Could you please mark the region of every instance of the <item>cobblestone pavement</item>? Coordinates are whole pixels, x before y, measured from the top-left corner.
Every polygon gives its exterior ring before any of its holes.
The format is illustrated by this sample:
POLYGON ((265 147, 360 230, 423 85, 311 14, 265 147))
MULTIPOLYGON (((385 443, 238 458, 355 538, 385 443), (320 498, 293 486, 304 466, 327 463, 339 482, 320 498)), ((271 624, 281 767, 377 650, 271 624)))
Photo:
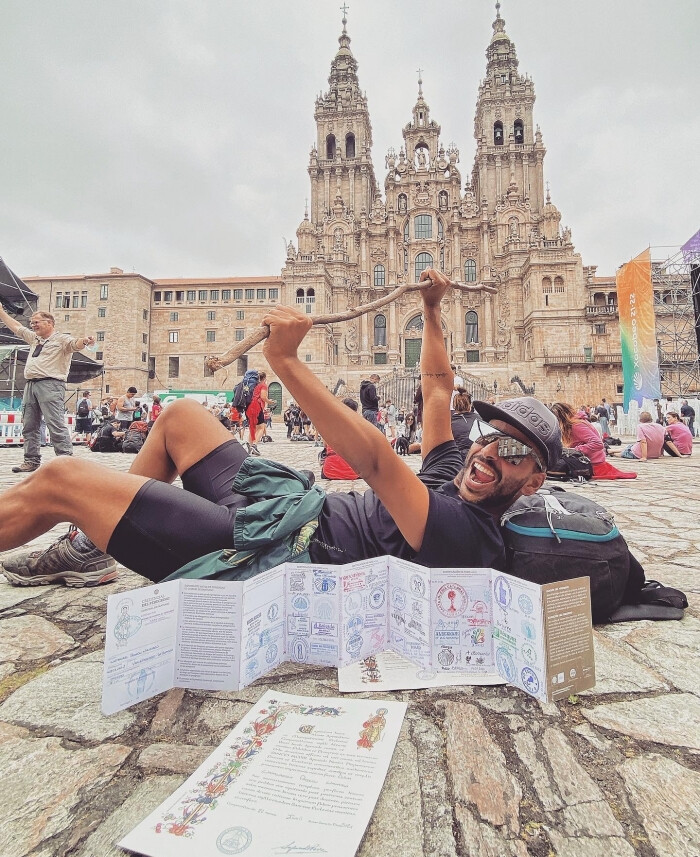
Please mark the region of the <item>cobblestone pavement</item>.
MULTIPOLYGON (((388 695, 408 702, 408 712, 386 783, 361 848, 360 857, 467 857, 546 857, 632 857, 690 857, 700 854, 700 681, 697 658, 700 647, 700 526, 700 446, 692 459, 636 463, 640 478, 633 482, 591 484, 579 489, 608 507, 650 577, 686 590, 691 605, 682 622, 638 622, 598 628, 595 633, 597 684, 593 690, 565 702, 543 705, 509 686, 402 692, 388 695)), ((106 597, 145 584, 143 579, 126 569, 115 583, 89 590, 62 587, 15 588, 0 582, 0 804, 0 856, 5 857, 104 857, 124 853, 113 844, 176 788, 210 752, 266 689, 320 696, 337 695, 336 671, 287 665, 240 693, 215 693, 175 690, 107 719, 99 712, 106 597)), ((272 458, 320 473, 314 444, 288 443, 277 427, 275 443, 262 447, 272 458)), ((9 468, 21 460, 21 450, 1 449, 0 491, 17 481, 9 468)), ((105 468, 128 469, 131 458, 122 455, 92 456, 105 468)), ((62 526, 35 543, 42 546, 66 529, 62 526)), ((336 482, 329 491, 365 486, 336 482)), ((408 464, 417 470, 420 461, 415 455, 408 464)), ((76 448, 76 456, 91 456, 84 448, 76 448)))

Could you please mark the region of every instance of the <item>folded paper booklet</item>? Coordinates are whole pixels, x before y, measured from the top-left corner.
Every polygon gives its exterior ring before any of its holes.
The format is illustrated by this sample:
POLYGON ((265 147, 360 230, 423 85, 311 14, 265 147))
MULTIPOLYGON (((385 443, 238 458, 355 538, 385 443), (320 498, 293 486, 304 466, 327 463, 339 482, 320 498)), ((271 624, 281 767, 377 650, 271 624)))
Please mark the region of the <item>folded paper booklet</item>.
POLYGON ((407 705, 392 701, 298 697, 270 690, 261 698, 222 743, 185 783, 119 843, 121 847, 148 857, 202 857, 243 854, 270 855, 326 854, 335 857, 354 857, 381 790, 400 731, 407 705))
POLYGON ((491 569, 431 569, 387 556, 344 565, 283 564, 246 581, 176 580, 110 596, 108 602, 102 710, 108 715, 174 687, 232 691, 246 686, 285 661, 341 668, 388 649, 437 675, 466 674, 483 677, 497 672, 508 682, 543 700, 552 700, 593 686, 595 681, 588 577, 540 586, 491 569))

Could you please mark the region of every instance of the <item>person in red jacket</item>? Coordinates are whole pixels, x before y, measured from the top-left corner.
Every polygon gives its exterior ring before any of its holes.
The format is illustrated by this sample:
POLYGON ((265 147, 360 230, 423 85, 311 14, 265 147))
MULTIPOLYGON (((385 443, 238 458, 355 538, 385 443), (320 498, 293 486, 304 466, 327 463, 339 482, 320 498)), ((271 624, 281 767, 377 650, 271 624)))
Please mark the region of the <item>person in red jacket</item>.
POLYGON ((554 403, 551 408, 559 423, 562 436, 562 442, 565 447, 573 448, 581 452, 589 458, 593 466, 593 478, 602 480, 629 479, 636 478, 636 473, 619 470, 607 461, 605 448, 601 436, 587 420, 580 417, 571 405, 564 403, 554 403))
MULTIPOLYGON (((321 474, 322 478, 334 480, 355 480, 360 478, 347 461, 335 452, 327 443, 320 457, 322 461, 321 474)), ((358 411, 358 405, 356 401, 351 398, 345 398, 342 403, 354 411, 358 411)))
POLYGON ((247 446, 249 453, 256 455, 261 454, 257 446, 257 440, 261 437, 264 432, 264 409, 268 404, 268 386, 266 382, 266 372, 259 372, 259 381, 254 390, 252 400, 246 411, 249 427, 250 442, 247 446))

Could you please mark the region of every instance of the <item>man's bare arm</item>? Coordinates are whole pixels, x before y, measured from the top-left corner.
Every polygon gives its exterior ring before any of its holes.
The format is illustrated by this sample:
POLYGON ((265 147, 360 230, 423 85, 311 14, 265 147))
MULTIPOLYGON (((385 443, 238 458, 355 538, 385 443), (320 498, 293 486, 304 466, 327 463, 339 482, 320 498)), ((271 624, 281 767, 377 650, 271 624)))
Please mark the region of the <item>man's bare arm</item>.
POLYGON ((450 283, 445 275, 432 269, 428 269, 421 274, 421 281, 430 280, 433 284, 430 288, 422 290, 424 324, 420 363, 423 400, 423 433, 421 447, 423 458, 435 447, 453 438, 451 425, 450 404, 453 387, 453 374, 445 348, 442 328, 440 307, 442 298, 450 287, 450 283))
POLYGON ((0 319, 8 328, 12 333, 15 333, 21 328, 25 326, 23 325, 7 313, 0 303, 0 319))

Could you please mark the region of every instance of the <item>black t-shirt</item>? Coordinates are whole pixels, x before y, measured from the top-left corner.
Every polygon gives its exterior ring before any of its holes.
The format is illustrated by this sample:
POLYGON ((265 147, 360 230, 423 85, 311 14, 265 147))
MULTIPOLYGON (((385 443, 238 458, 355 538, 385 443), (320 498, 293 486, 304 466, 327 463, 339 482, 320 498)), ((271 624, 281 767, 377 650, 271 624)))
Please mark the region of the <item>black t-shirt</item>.
POLYGON ((695 412, 693 408, 689 405, 683 405, 681 408, 681 416, 685 418, 695 418, 695 412))
POLYGON ((478 417, 477 413, 472 411, 467 413, 453 413, 451 419, 451 426, 454 439, 464 458, 472 444, 472 442, 469 437, 473 424, 478 417))
POLYGON ((461 499, 452 480, 463 467, 463 458, 454 442, 450 441, 433 449, 426 458, 419 476, 429 489, 429 509, 424 538, 420 551, 415 552, 405 540, 388 512, 371 489, 363 493, 331 493, 327 497, 319 519, 319 526, 311 541, 310 556, 313 563, 341 564, 386 554, 413 561, 428 567, 505 567, 505 552, 498 525, 491 515, 479 507, 461 499))

